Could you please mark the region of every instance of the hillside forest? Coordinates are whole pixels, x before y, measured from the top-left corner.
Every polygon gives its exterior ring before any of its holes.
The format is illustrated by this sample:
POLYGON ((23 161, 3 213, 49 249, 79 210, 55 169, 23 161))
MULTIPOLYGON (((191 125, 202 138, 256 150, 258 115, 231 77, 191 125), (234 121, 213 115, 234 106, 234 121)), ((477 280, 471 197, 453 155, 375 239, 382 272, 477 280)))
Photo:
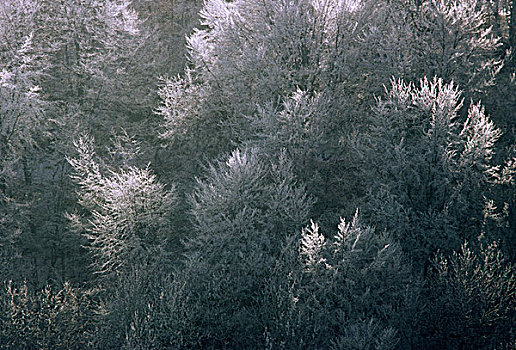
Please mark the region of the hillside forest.
POLYGON ((512 0, 0 0, 0 349, 380 349, 516 349, 516 2, 512 0))

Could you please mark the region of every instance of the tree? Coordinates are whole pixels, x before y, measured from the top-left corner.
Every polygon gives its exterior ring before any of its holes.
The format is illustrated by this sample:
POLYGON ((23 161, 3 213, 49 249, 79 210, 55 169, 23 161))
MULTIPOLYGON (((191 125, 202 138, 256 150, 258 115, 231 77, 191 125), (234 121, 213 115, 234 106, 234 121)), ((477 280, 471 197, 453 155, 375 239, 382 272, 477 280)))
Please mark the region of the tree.
POLYGON ((358 41, 362 28, 353 27, 355 22, 364 23, 369 19, 368 11, 373 4, 357 5, 352 1, 327 1, 315 2, 302 0, 276 2, 266 1, 208 1, 201 12, 203 29, 196 30, 188 39, 190 62, 184 76, 165 80, 160 91, 162 102, 157 112, 163 119, 161 135, 166 144, 175 151, 170 161, 180 169, 175 180, 184 184, 186 191, 194 185, 189 181, 200 172, 199 164, 190 159, 214 159, 231 150, 237 145, 265 148, 286 148, 293 160, 295 174, 305 180, 311 195, 319 199, 323 206, 316 215, 326 215, 336 222, 339 216, 334 213, 343 209, 340 201, 349 199, 354 194, 344 193, 342 177, 354 178, 342 169, 341 163, 350 166, 347 148, 340 143, 342 135, 352 133, 364 123, 356 111, 364 108, 363 83, 365 65, 358 58, 366 47, 358 41), (291 132, 304 133, 303 127, 310 128, 300 143, 288 142, 291 132), (313 142, 319 143, 308 161, 304 162, 302 152, 313 142), (321 198, 331 192, 335 194, 335 203, 321 198), (273 140, 278 128, 282 128, 282 140, 273 140), (296 131, 292 130, 286 119, 294 121, 296 131))
MULTIPOLYGON (((71 194, 73 189, 69 179, 70 170, 64 157, 72 152, 71 139, 89 129, 102 140, 107 140, 113 126, 119 124, 121 117, 126 118, 126 112, 135 110, 148 97, 129 97, 129 91, 145 91, 130 86, 132 80, 125 67, 133 65, 142 37, 138 32, 140 24, 128 1, 65 1, 10 0, 0 5, 1 65, 1 81, 2 131, 0 156, 1 164, 0 187, 6 189, 1 199, 5 221, 0 224, 18 232, 16 247, 33 266, 31 279, 35 280, 76 278, 81 279, 85 276, 79 273, 82 253, 79 242, 70 238, 66 228, 67 222, 63 215, 65 210, 74 205, 71 194)), ((145 108, 151 109, 148 102, 145 108)))
POLYGON ((267 154, 279 154, 283 149, 292 160, 293 169, 297 177, 306 184, 308 193, 316 199, 312 214, 324 228, 332 227, 338 222, 338 214, 347 214, 360 192, 360 178, 355 176, 362 165, 359 159, 354 157, 342 140, 342 134, 352 131, 346 129, 341 120, 334 117, 330 92, 314 93, 299 90, 294 93, 279 107, 271 103, 259 106, 256 114, 247 118, 251 137, 245 144, 263 149, 267 154))
POLYGON ((143 169, 134 166, 139 150, 138 143, 125 133, 113 140, 113 147, 107 152, 111 155, 110 166, 95 156, 92 138, 83 137, 76 141, 78 156, 67 160, 75 171, 72 177, 79 187, 77 193, 80 210, 68 215, 72 231, 83 235, 86 239, 85 246, 90 251, 93 271, 98 275, 96 283, 100 285, 99 329, 94 339, 95 346, 102 348, 118 347, 125 343, 136 341, 132 337, 143 331, 140 324, 133 324, 138 320, 138 315, 144 315, 160 305, 159 288, 166 280, 168 274, 166 270, 174 259, 167 247, 167 243, 171 238, 175 238, 171 220, 176 200, 174 186, 167 187, 156 180, 156 176, 151 173, 148 166, 143 169))
MULTIPOLYGON (((176 0, 172 1, 162 0, 151 1, 141 0, 134 0, 131 5, 138 13, 144 27, 148 33, 145 44, 145 52, 150 56, 154 56, 146 67, 156 72, 155 76, 183 74, 184 67, 186 63, 186 36, 191 34, 194 27, 198 26, 199 18, 198 14, 203 2, 192 0, 176 0)), ((155 82, 150 84, 154 86, 155 82)))
POLYGON ((188 39, 190 74, 183 79, 166 81, 162 91, 163 104, 159 111, 166 118, 164 137, 169 140, 181 139, 185 132, 196 134, 205 122, 215 126, 210 133, 218 132, 218 139, 224 137, 225 144, 217 145, 218 152, 227 152, 227 142, 240 142, 249 137, 242 115, 252 116, 256 111, 256 106, 271 103, 280 108, 283 100, 299 89, 310 95, 340 84, 352 89, 354 84, 345 82, 355 80, 348 65, 337 63, 337 59, 347 60, 350 65, 359 53, 355 41, 361 28, 351 31, 352 23, 357 20, 365 20, 366 15, 354 7, 352 1, 331 1, 315 2, 301 0, 292 2, 248 1, 227 2, 218 0, 207 2, 201 12, 203 29, 196 30, 188 39), (176 99, 187 94, 195 94, 194 103, 190 105, 176 99), (176 112, 172 111, 176 104, 180 105, 176 112))
POLYGON ((88 247, 92 254, 95 271, 107 278, 123 274, 133 268, 143 267, 161 259, 167 236, 171 234, 169 218, 174 206, 174 188, 168 189, 157 181, 148 168, 142 169, 127 165, 119 170, 109 169, 110 175, 106 175, 95 158, 92 139, 80 138, 76 143, 79 158, 68 158, 69 162, 75 171, 73 178, 79 186, 78 197, 79 203, 84 210, 83 214, 70 214, 70 218, 76 229, 83 233, 89 241, 88 247))
POLYGON ((41 93, 40 85, 44 69, 47 65, 46 59, 38 50, 34 37, 35 24, 34 18, 37 7, 35 1, 9 1, 0 5, 0 218, 0 239, 3 243, 2 249, 6 259, 16 261, 16 270, 5 274, 5 278, 29 277, 30 257, 21 255, 27 247, 28 239, 24 235, 30 228, 30 215, 33 203, 37 196, 34 192, 33 160, 36 156, 41 143, 48 135, 48 123, 45 117, 48 106, 41 93))
POLYGON ((515 316, 515 302, 516 278, 512 264, 505 259, 496 242, 488 244, 483 242, 477 250, 465 242, 459 251, 454 252, 449 258, 437 253, 434 263, 434 269, 426 290, 428 295, 429 307, 424 315, 423 327, 425 343, 433 347, 454 349, 462 347, 482 348, 492 346, 509 346, 515 342, 515 336, 513 327, 515 316))
POLYGON ((440 79, 422 79, 419 87, 401 80, 393 80, 385 100, 379 100, 375 109, 371 129, 364 137, 369 145, 370 167, 366 170, 371 186, 369 206, 371 217, 380 228, 385 228, 394 233, 406 250, 424 261, 436 248, 445 250, 460 246, 462 240, 474 238, 464 236, 464 232, 479 232, 482 220, 483 198, 495 184, 495 166, 492 159, 495 144, 501 133, 485 114, 482 105, 471 103, 466 119, 461 119, 458 112, 462 105, 458 88, 452 83, 446 84, 440 79))
POLYGON ((130 7, 130 2, 125 0, 102 1, 92 0, 78 2, 65 0, 60 2, 42 2, 38 14, 38 26, 37 39, 48 43, 41 49, 51 57, 52 66, 50 68, 44 85, 52 100, 64 102, 72 106, 77 106, 80 112, 87 116, 93 114, 113 117, 119 113, 128 113, 142 103, 142 97, 129 93, 131 86, 131 76, 127 70, 128 65, 132 64, 142 40, 140 33, 140 22, 135 12, 130 7))
POLYGON ((189 322, 182 335, 193 346, 207 346, 254 347, 263 345, 265 327, 271 322, 268 316, 274 309, 266 302, 270 299, 271 284, 284 279, 283 270, 275 269, 282 258, 283 246, 291 232, 295 232, 301 223, 306 221, 312 204, 302 185, 298 184, 292 172, 290 161, 283 155, 270 157, 256 149, 235 150, 225 161, 219 161, 207 167, 205 177, 198 180, 196 189, 191 198, 193 231, 186 240, 186 260, 175 274, 179 284, 184 284, 186 293, 182 300, 188 313, 185 317, 189 322))
POLYGON ((303 230, 298 245, 298 275, 292 284, 294 303, 292 316, 283 314, 282 322, 285 326, 273 338, 277 346, 286 342, 286 348, 307 348, 320 347, 336 349, 385 349, 402 348, 408 345, 405 336, 406 323, 414 313, 410 308, 410 299, 417 295, 418 281, 412 277, 410 268, 397 242, 387 233, 378 233, 372 228, 360 223, 357 212, 351 222, 341 219, 337 233, 332 237, 326 238, 314 222, 303 230), (286 332, 289 327, 294 329, 286 332))
POLYGON ((89 346, 91 337, 94 331, 96 304, 94 296, 94 292, 82 290, 74 287, 67 283, 58 288, 47 285, 43 289, 34 290, 28 287, 26 283, 9 282, 3 282, 0 292, 0 333, 1 347, 6 349, 11 348, 38 349, 44 348, 65 349, 82 349, 89 346))
MULTIPOLYGON (((337 220, 339 214, 350 214, 359 203, 354 202, 367 191, 367 183, 361 183, 357 169, 363 166, 356 161, 363 158, 354 153, 356 134, 369 125, 369 110, 381 88, 393 76, 412 81, 437 74, 447 83, 453 80, 460 83, 467 96, 486 87, 501 66, 496 54, 499 40, 493 36, 485 22, 487 8, 476 1, 422 1, 417 10, 413 2, 401 1, 378 2, 374 1, 238 1, 230 2, 216 0, 206 2, 201 12, 202 26, 188 38, 189 65, 184 77, 165 80, 160 92, 162 102, 157 112, 163 119, 161 137, 177 154, 170 159, 185 170, 179 178, 191 178, 200 171, 198 165, 186 159, 206 157, 212 159, 231 150, 236 145, 262 145, 274 141, 279 120, 290 114, 290 120, 300 120, 295 124, 298 129, 304 119, 309 121, 304 127, 328 143, 318 145, 312 159, 300 167, 295 159, 297 176, 307 176, 308 191, 324 206, 315 216, 322 215, 321 224, 337 220), (304 110, 294 110, 305 103, 309 106, 304 110), (335 199, 326 200, 324 196, 333 194, 335 199)), ((301 154, 306 144, 285 143, 294 131, 285 126, 283 145, 289 152, 301 154)))
POLYGON ((30 15, 30 10, 26 9, 28 13, 24 13, 22 9, 3 6, 0 13, 0 23, 6 26, 2 33, 4 43, 0 48, 1 59, 0 74, 0 104, 1 108, 0 159, 2 166, 0 181, 2 191, 5 196, 7 188, 13 188, 12 184, 8 184, 9 178, 17 178, 19 174, 24 174, 25 185, 30 185, 29 173, 27 162, 28 153, 32 150, 39 135, 38 129, 43 127, 43 117, 44 103, 40 96, 40 88, 38 84, 42 73, 38 54, 34 47, 32 33, 18 33, 14 30, 9 30, 8 24, 15 21, 24 15, 30 15))
POLYGON ((496 57, 500 46, 500 38, 492 34, 492 26, 487 26, 486 21, 489 15, 489 9, 485 1, 474 0, 446 1, 429 0, 422 2, 414 25, 418 33, 417 40, 414 44, 420 48, 418 53, 419 60, 424 66, 424 70, 420 72, 419 76, 431 76, 436 75, 448 82, 452 79, 469 92, 475 92, 492 83, 495 76, 501 66, 501 61, 496 57))

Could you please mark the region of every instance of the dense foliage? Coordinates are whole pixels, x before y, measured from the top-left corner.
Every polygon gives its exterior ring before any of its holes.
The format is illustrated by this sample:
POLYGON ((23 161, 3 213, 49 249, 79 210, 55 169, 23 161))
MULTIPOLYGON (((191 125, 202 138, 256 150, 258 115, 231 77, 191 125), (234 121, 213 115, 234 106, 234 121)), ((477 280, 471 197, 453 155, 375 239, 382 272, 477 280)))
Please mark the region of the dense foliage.
POLYGON ((0 0, 0 348, 10 349, 459 349, 512 348, 516 346, 516 75, 516 1, 510 0, 123 0, 0 0))

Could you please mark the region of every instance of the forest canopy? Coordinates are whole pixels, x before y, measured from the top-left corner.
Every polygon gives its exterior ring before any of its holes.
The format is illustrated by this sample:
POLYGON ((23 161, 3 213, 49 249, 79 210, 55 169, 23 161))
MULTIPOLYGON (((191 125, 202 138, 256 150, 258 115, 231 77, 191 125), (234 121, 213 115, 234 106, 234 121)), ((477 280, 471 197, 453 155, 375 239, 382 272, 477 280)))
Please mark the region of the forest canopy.
POLYGON ((510 349, 516 345, 516 4, 513 0, 5 0, 0 2, 0 349, 510 349))

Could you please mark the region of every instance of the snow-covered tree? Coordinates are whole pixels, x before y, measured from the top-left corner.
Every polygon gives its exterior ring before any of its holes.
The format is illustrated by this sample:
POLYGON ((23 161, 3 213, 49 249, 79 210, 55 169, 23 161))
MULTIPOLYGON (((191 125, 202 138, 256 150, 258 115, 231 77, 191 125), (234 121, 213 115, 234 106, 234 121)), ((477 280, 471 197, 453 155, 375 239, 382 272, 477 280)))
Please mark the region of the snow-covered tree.
POLYGON ((135 11, 130 8, 130 2, 125 0, 113 0, 105 1, 89 0, 81 1, 41 2, 38 14, 38 27, 37 38, 46 44, 40 48, 51 57, 52 65, 49 70, 45 84, 51 99, 74 105, 84 114, 110 115, 115 116, 120 112, 130 113, 142 101, 141 96, 137 95, 138 90, 132 89, 133 81, 128 66, 132 64, 137 69, 134 59, 143 39, 140 32, 140 22, 135 11))
POLYGON ((500 45, 500 37, 495 36, 487 22, 489 14, 488 2, 481 0, 467 0, 453 1, 429 0, 423 2, 417 10, 420 14, 416 16, 414 25, 417 31, 417 39, 415 44, 420 49, 415 53, 423 64, 424 70, 420 75, 432 76, 436 75, 448 82, 452 79, 461 86, 471 92, 476 92, 492 82, 501 65, 498 53, 500 45))
MULTIPOLYGON (((158 111, 165 119, 163 137, 168 140, 178 142, 201 132, 207 135, 208 149, 215 148, 214 152, 228 152, 232 143, 244 141, 250 136, 243 115, 252 116, 257 112, 257 107, 271 103, 280 108, 285 100, 298 90, 305 91, 308 96, 337 87, 335 95, 354 90, 365 74, 360 74, 360 44, 358 38, 363 28, 353 24, 366 22, 368 5, 360 5, 354 1, 240 1, 230 2, 215 0, 206 2, 201 14, 203 29, 198 29, 188 39, 190 64, 188 73, 184 78, 167 80, 161 90, 162 104, 158 111)), ((342 117, 336 113, 336 118, 342 117)))
POLYGON ((287 348, 304 348, 320 347, 336 349, 392 349, 405 346, 399 339, 405 339, 408 315, 413 313, 411 299, 418 294, 418 281, 411 274, 411 270, 398 243, 387 233, 381 233, 361 223, 357 212, 350 223, 342 218, 335 236, 324 236, 317 224, 313 223, 302 231, 298 247, 299 251, 300 275, 291 281, 295 303, 290 314, 283 314, 284 331, 276 333, 275 344, 287 341, 287 348))
POLYGON ((36 290, 26 283, 9 282, 3 282, 0 291, 0 340, 3 348, 13 348, 36 349, 46 348, 61 349, 81 349, 90 346, 91 336, 94 332, 95 308, 94 293, 77 288, 67 283, 60 287, 53 287, 49 285, 36 290))
POLYGON ((10 278, 26 276, 27 272, 24 259, 20 259, 22 234, 28 230, 31 204, 36 196, 33 192, 33 180, 34 160, 40 142, 47 136, 48 124, 45 115, 46 104, 41 92, 40 85, 43 72, 47 61, 38 49, 34 36, 35 25, 34 18, 37 8, 35 1, 12 1, 0 3, 0 236, 1 254, 6 267, 10 266, 3 276, 10 278), (14 259, 16 267, 9 264, 14 259))

